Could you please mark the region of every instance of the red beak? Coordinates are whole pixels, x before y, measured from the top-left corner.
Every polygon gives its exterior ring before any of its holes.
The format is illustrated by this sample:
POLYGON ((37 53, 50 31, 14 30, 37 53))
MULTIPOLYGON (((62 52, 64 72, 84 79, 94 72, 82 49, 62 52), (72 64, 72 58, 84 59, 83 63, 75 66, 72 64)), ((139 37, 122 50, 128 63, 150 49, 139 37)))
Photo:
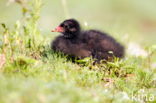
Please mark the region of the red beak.
POLYGON ((56 28, 55 29, 55 30, 50 31, 52 32, 64 32, 64 28, 59 26, 56 28))

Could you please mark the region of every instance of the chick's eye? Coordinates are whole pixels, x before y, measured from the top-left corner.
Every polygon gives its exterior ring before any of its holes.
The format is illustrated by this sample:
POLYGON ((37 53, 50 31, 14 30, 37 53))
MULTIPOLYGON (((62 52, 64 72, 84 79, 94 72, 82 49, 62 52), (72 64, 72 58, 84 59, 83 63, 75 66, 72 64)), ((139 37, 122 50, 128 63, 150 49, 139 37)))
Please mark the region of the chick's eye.
POLYGON ((70 26, 68 25, 64 25, 65 28, 70 28, 70 26))

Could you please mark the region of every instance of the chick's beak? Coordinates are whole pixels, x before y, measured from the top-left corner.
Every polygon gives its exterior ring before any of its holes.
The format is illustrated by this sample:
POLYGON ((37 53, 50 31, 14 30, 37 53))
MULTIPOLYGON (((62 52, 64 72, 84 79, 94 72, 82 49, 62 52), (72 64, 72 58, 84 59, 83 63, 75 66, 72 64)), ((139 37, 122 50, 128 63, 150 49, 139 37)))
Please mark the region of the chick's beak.
POLYGON ((55 29, 55 30, 50 31, 52 32, 64 32, 64 28, 59 26, 56 28, 55 29))

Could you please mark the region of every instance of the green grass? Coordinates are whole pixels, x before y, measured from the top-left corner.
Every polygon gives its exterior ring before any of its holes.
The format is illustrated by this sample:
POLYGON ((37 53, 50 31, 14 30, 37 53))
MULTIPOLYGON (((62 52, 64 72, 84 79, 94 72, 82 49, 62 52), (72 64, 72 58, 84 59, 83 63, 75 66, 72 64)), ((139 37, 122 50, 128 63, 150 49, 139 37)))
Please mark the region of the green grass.
MULTIPOLYGON (((73 63, 65 58, 67 57, 59 53, 55 53, 50 49, 50 45, 51 40, 55 38, 56 35, 44 35, 45 31, 41 33, 39 22, 40 12, 42 7, 45 9, 40 0, 33 0, 29 2, 22 4, 20 3, 22 17, 15 24, 11 24, 11 28, 7 23, 3 23, 1 27, 0 44, 0 64, 4 63, 2 66, 0 65, 0 103, 126 103, 124 102, 130 103, 147 102, 152 103, 156 103, 156 67, 151 66, 156 62, 156 49, 155 45, 152 41, 147 45, 143 46, 148 54, 149 55, 145 57, 141 56, 137 57, 129 54, 126 54, 125 58, 121 60, 115 58, 114 62, 103 63, 94 65, 92 65, 92 61, 89 57, 83 60, 77 61, 81 64, 73 63), (132 99, 134 95, 135 99, 132 99)), ((125 44, 126 48, 128 47, 127 41, 129 41, 129 38, 122 39, 119 33, 126 33, 123 29, 127 28, 127 36, 143 33, 135 28, 131 28, 139 22, 137 17, 136 22, 135 22, 133 17, 132 19, 133 23, 124 28, 124 26, 120 26, 131 22, 130 20, 125 23, 121 22, 122 16, 117 19, 111 19, 102 25, 111 33, 120 41, 125 44), (111 24, 112 30, 110 28, 109 28, 111 24), (117 21, 115 24, 112 22, 117 21)), ((111 16, 115 13, 125 12, 129 10, 127 6, 133 4, 140 5, 136 2, 126 2, 125 11, 120 8, 121 0, 114 6, 114 9, 110 9, 109 5, 114 5, 112 0, 110 1, 104 2, 108 5, 106 7, 111 16)), ((100 3, 94 2, 87 7, 90 8, 94 7, 94 3, 97 3, 99 5, 98 10, 101 6, 100 7, 100 3)), ((89 20, 96 18, 91 22, 96 22, 94 26, 98 23, 96 17, 90 18, 88 15, 89 20)), ((64 13, 67 17, 72 12, 77 11, 74 7, 68 14, 64 13)), ((68 5, 70 9, 73 4, 78 3, 70 1, 68 5)), ((146 18, 154 17, 156 15, 148 13, 150 17, 144 16, 146 18)), ((81 7, 84 8, 88 2, 86 0, 86 3, 82 4, 81 7)), ((145 15, 145 13, 140 13, 141 16, 145 15)), ((92 12, 96 15, 96 10, 92 12)), ((89 27, 83 27, 86 28, 91 28, 89 23, 89 27)), ((54 1, 53 3, 57 4, 58 2, 54 1)), ((68 12, 66 6, 65 7, 67 10, 64 12, 68 12)), ((155 10, 150 12, 155 13, 155 10)), ((78 16, 78 17, 83 15, 83 13, 78 16)), ((139 34, 135 37, 140 37, 139 34)), ((143 2, 144 6, 147 4, 143 2)), ((131 11, 130 14, 134 12, 135 11, 131 11)), ((104 17, 102 14, 100 18, 104 17)), ((129 18, 127 16, 124 18, 129 18)), ((135 7, 139 8, 138 6, 135 7)))

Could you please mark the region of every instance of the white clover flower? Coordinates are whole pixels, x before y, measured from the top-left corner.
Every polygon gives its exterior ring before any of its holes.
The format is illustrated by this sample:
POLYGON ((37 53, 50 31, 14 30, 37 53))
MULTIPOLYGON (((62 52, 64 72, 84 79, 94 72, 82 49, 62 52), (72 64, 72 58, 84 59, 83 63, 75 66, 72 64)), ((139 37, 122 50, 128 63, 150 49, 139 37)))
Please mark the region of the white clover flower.
POLYGON ((127 53, 130 55, 136 56, 137 57, 141 56, 142 57, 147 57, 148 55, 147 50, 146 52, 143 48, 142 49, 140 45, 136 43, 130 42, 128 45, 127 53))

